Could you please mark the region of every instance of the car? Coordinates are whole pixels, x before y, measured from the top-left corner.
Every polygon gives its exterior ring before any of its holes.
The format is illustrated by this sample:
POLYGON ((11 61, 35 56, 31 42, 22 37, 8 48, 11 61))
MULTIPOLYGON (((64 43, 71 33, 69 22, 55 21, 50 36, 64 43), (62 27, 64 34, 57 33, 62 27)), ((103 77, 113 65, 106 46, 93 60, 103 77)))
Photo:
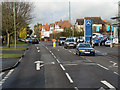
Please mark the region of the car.
POLYGON ((76 55, 80 55, 78 56, 83 55, 91 55, 95 56, 95 49, 88 43, 79 43, 76 48, 76 55))
POLYGON ((59 43, 60 47, 62 44, 63 46, 66 39, 66 37, 60 37, 59 39, 59 43))
POLYGON ((66 49, 70 47, 76 48, 77 43, 76 43, 75 39, 71 38, 67 38, 64 43, 64 48, 66 48, 66 49))
POLYGON ((112 42, 113 45, 113 40, 108 40, 105 42, 105 46, 110 46, 112 42))
POLYGON ((37 39, 33 39, 32 42, 32 44, 39 44, 39 40, 37 39))
POLYGON ((100 38, 93 38, 92 40, 92 44, 95 45, 100 45, 100 38))
POLYGON ((77 38, 77 43, 79 43, 84 42, 84 38, 85 37, 81 36, 77 38))

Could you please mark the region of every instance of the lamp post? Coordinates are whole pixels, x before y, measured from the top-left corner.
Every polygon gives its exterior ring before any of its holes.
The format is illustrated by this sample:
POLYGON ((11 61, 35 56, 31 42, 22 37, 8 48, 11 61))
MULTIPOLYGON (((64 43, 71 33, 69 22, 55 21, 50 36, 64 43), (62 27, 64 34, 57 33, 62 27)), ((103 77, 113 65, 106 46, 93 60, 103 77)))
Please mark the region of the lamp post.
POLYGON ((15 0, 14 0, 13 4, 14 16, 14 35, 15 43, 14 47, 16 50, 16 19, 15 15, 16 17, 15 12, 15 0))

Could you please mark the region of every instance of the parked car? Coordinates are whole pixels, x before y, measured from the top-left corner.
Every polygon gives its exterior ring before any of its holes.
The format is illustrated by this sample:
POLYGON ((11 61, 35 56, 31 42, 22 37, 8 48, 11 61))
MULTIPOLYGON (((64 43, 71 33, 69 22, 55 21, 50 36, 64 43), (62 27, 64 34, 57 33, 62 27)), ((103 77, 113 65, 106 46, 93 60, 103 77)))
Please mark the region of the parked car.
POLYGON ((37 39, 33 39, 32 42, 32 44, 39 44, 39 40, 37 39))
POLYGON ((72 47, 75 48, 77 43, 76 42, 73 38, 67 38, 64 43, 64 48, 72 47))
POLYGON ((99 45, 100 43, 100 38, 93 38, 92 41, 93 45, 99 45))
POLYGON ((113 40, 108 40, 105 42, 105 46, 110 46, 112 42, 113 45, 113 40))
POLYGON ((66 37, 60 37, 59 40, 59 45, 64 45, 64 43, 66 39, 66 37))
POLYGON ((76 55, 80 55, 78 56, 83 55, 91 55, 95 56, 95 49, 93 48, 92 47, 89 43, 79 43, 76 48, 76 55))

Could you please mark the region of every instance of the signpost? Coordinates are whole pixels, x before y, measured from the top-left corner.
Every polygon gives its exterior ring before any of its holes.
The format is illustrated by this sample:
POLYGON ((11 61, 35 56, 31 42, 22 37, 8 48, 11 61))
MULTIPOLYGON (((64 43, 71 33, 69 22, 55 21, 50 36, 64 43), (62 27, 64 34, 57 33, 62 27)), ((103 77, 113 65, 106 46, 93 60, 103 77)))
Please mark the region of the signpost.
POLYGON ((84 25, 85 29, 84 27, 84 32, 85 42, 87 42, 91 43, 92 41, 92 19, 85 19, 84 22, 85 27, 84 25))

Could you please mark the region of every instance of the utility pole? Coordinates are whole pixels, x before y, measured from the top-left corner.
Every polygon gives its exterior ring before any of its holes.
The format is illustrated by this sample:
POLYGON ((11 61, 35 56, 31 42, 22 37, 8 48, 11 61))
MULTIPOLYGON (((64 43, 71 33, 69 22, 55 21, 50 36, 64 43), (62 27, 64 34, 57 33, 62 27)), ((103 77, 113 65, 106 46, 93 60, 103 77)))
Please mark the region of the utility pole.
POLYGON ((70 7, 70 0, 69 3, 69 19, 70 25, 70 29, 69 33, 70 31, 70 37, 71 35, 71 15, 70 10, 71 12, 70 7))
POLYGON ((14 0, 13 4, 14 16, 14 33, 15 45, 14 46, 16 50, 16 17, 15 12, 16 14, 15 9, 15 0, 14 0))

